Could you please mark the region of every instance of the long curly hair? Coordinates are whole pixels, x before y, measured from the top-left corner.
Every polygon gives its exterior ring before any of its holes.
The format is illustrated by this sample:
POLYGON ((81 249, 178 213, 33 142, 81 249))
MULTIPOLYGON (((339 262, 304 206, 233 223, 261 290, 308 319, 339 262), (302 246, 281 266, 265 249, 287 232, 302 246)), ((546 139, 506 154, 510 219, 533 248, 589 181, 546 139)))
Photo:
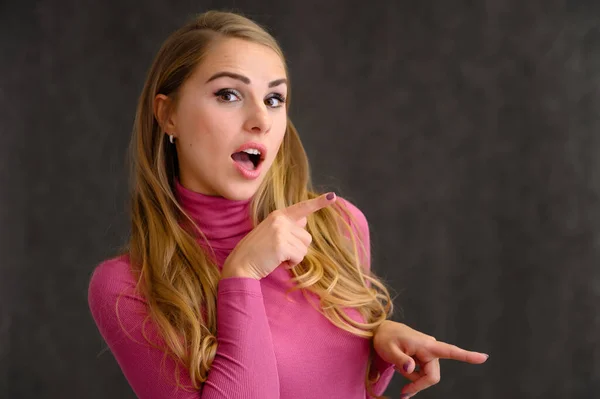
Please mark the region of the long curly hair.
MULTIPOLYGON (((269 47, 278 54, 285 65, 284 55, 275 39, 261 26, 240 14, 217 11, 210 11, 199 15, 169 36, 160 49, 150 69, 138 103, 129 152, 131 171, 131 236, 124 250, 129 256, 133 271, 138 278, 137 289, 148 301, 148 316, 157 326, 164 341, 159 347, 189 372, 194 389, 199 389, 206 379, 217 350, 216 327, 216 302, 220 271, 213 258, 197 240, 206 238, 177 200, 175 193, 175 181, 178 177, 177 153, 154 115, 153 101, 158 93, 176 98, 178 90, 202 60, 212 41, 224 38, 239 38, 269 47)), ((308 217, 306 229, 314 237, 304 260, 291 270, 295 290, 301 290, 308 300, 307 290, 316 294, 321 301, 316 308, 338 327, 366 339, 372 338, 374 330, 393 313, 393 303, 386 287, 365 265, 365 249, 354 217, 342 200, 308 217), (363 324, 346 315, 345 308, 354 308, 365 318, 363 324)), ((255 227, 272 212, 320 195, 312 190, 307 156, 294 125, 288 118, 284 138, 273 164, 250 204, 251 216, 255 227)), ((372 345, 365 379, 366 388, 372 395, 372 385, 380 377, 371 375, 374 353, 372 345)), ((180 386, 179 370, 176 370, 176 382, 180 386)))

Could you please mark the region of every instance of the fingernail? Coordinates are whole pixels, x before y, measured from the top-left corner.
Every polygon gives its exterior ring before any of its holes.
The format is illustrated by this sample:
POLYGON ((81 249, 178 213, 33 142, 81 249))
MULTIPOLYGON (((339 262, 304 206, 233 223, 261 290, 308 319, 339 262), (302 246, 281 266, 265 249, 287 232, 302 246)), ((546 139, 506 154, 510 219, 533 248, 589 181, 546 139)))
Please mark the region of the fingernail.
POLYGON ((405 372, 408 372, 409 369, 411 364, 412 363, 408 362, 404 364, 403 368, 405 372))
POLYGON ((401 399, 405 399, 410 397, 413 394, 407 393, 403 394, 401 394, 401 399))
POLYGON ((331 192, 327 194, 326 199, 331 201, 332 200, 335 198, 335 194, 332 192, 331 192))
POLYGON ((485 353, 484 354, 486 357, 487 360, 490 356, 488 355, 490 354, 485 354, 485 353))

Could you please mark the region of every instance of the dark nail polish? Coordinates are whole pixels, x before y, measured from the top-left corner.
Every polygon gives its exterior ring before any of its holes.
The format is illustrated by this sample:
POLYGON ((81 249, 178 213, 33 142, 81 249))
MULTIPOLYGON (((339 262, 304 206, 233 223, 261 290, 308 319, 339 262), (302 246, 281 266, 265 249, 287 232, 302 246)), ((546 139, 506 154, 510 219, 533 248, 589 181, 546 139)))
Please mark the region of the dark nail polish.
POLYGON ((403 368, 405 372, 408 372, 410 366, 410 362, 408 362, 404 364, 403 368))
POLYGON ((332 192, 328 194, 327 193, 326 199, 329 200, 333 200, 335 196, 336 195, 332 192))

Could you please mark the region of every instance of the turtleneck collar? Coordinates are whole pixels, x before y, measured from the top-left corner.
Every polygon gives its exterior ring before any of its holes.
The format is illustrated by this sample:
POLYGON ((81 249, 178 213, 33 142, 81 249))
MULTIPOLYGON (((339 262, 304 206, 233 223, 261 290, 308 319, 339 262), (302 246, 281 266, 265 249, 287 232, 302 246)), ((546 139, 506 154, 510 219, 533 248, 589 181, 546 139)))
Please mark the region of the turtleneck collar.
POLYGON ((245 200, 232 200, 218 196, 211 196, 195 192, 186 188, 180 183, 178 179, 175 179, 175 193, 183 209, 188 213, 205 235, 214 249, 232 250, 237 244, 253 227, 249 212, 251 199, 245 200))

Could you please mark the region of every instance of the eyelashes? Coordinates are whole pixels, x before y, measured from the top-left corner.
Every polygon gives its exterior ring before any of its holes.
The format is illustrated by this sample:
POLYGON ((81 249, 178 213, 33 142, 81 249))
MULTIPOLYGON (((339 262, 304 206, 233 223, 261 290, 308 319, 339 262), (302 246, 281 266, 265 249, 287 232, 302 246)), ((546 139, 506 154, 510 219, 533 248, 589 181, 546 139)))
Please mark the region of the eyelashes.
MULTIPOLYGON (((218 101, 225 103, 232 103, 241 100, 243 97, 239 91, 232 89, 222 89, 214 93, 214 96, 217 97, 218 101)), ((272 108, 278 108, 284 105, 286 101, 286 97, 279 93, 274 93, 265 99, 265 103, 272 108)))
POLYGON ((273 105, 274 108, 282 106, 286 102, 286 98, 282 95, 278 93, 274 93, 273 95, 267 98, 267 100, 272 100, 274 99, 278 101, 280 103, 276 105, 273 105))

